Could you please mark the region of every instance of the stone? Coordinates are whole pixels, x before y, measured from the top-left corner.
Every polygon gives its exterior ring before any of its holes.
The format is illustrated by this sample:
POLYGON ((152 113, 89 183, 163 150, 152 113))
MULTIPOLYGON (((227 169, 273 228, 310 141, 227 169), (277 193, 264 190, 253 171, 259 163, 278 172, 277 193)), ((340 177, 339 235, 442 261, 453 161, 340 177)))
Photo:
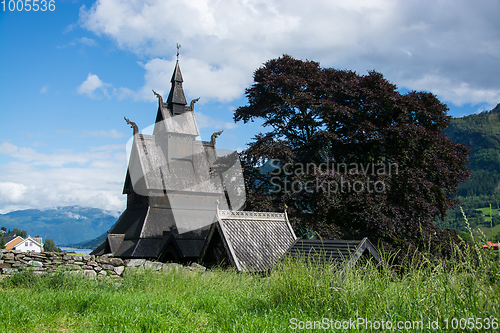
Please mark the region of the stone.
POLYGON ((84 270, 89 270, 89 269, 93 270, 95 268, 93 266, 85 265, 83 265, 82 268, 84 270))
POLYGON ((109 264, 107 265, 111 264, 111 262, 110 258, 106 257, 99 257, 95 260, 97 263, 104 264, 109 264))
POLYGON ((13 274, 13 273, 18 271, 18 269, 14 268, 2 268, 2 274, 9 275, 13 274))
POLYGON ((80 266, 78 265, 71 264, 67 264, 62 267, 64 267, 69 270, 80 270, 80 266))
POLYGON ((97 274, 94 270, 83 270, 82 273, 83 275, 89 277, 94 278, 98 275, 97 274))
POLYGON ((73 258, 76 264, 76 262, 82 262, 83 260, 82 256, 78 255, 74 255, 73 258))
POLYGON ((86 264, 80 261, 74 261, 74 264, 82 266, 86 264))
POLYGON ((203 266, 199 264, 193 262, 193 263, 189 266, 195 270, 200 271, 206 271, 206 267, 203 266))
POLYGON ((112 271, 114 268, 114 266, 107 264, 101 264, 101 267, 105 270, 107 270, 112 271))
POLYGON ((100 270, 102 271, 99 271, 98 275, 101 276, 106 276, 107 274, 108 273, 104 270, 100 270))
POLYGON ((121 266, 125 265, 124 264, 123 260, 120 258, 110 258, 109 261, 110 259, 110 264, 116 267, 121 266))
POLYGON ((91 260, 91 256, 89 255, 83 255, 82 258, 83 256, 83 261, 87 261, 86 262, 90 260, 91 260))
POLYGON ((37 254, 38 253, 32 252, 34 253, 30 253, 29 256, 30 258, 39 260, 40 261, 46 260, 46 256, 37 254))
POLYGON ((99 272, 103 270, 102 267, 101 267, 97 265, 92 267, 94 268, 93 269, 97 272, 99 272))
POLYGON ((156 271, 161 270, 164 264, 160 262, 156 262, 146 261, 144 264, 144 268, 147 270, 151 270, 156 271))
POLYGON ((10 268, 11 266, 11 264, 7 263, 0 263, 0 269, 5 268, 10 268))
POLYGON ((73 260, 73 256, 71 255, 66 254, 64 255, 63 255, 62 259, 65 261, 73 260))
POLYGON ((13 253, 5 253, 3 257, 4 260, 14 260, 14 256, 15 257, 13 253))
POLYGON ((30 266, 39 267, 43 267, 43 263, 39 261, 32 260, 27 263, 30 266))
POLYGON ((182 267, 182 265, 175 263, 166 263, 168 264, 164 264, 163 269, 164 272, 174 271, 177 272, 180 270, 178 269, 182 267))
POLYGON ((135 267, 143 265, 146 261, 145 259, 132 259, 125 265, 128 267, 135 267))
POLYGON ((114 267, 114 272, 118 275, 122 275, 122 274, 125 269, 125 267, 123 266, 116 266, 118 267, 114 267))

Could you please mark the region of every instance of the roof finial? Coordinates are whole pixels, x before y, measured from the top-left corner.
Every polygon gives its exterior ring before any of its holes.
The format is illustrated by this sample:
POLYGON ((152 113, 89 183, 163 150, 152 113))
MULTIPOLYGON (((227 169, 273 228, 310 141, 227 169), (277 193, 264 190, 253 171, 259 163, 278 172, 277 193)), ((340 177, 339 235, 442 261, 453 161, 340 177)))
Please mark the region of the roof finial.
POLYGON ((220 136, 224 130, 220 130, 222 131, 215 132, 211 135, 211 139, 210 144, 215 147, 215 142, 216 138, 220 136))
POLYGON ((176 56, 177 58, 177 62, 179 59, 179 50, 181 46, 180 44, 176 43, 177 52, 176 56))
POLYGON ((215 201, 216 205, 216 213, 218 216, 219 211, 219 207, 220 203, 219 199, 216 199, 216 203, 215 201))
POLYGON ((162 96, 153 90, 152 90, 154 94, 154 95, 158 98, 159 102, 160 107, 163 103, 163 101, 162 96))
POLYGON ((133 129, 133 134, 134 136, 139 133, 138 127, 135 122, 130 121, 130 120, 125 117, 124 118, 128 125, 129 124, 133 129))

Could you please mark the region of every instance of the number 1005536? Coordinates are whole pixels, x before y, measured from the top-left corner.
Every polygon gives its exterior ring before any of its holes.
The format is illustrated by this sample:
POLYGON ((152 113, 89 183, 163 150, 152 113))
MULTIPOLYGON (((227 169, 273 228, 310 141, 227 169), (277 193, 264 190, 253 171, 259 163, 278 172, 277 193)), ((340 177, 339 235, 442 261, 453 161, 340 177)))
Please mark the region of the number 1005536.
POLYGON ((54 11, 56 7, 55 4, 55 0, 2 0, 0 3, 2 7, 1 7, 3 11, 45 11, 54 11))

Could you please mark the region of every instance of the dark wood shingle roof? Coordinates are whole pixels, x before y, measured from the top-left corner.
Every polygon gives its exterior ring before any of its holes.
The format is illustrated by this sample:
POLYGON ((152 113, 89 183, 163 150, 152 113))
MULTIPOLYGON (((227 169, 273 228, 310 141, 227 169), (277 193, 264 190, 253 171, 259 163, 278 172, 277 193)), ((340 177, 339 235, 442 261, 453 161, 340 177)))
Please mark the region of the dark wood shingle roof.
POLYGON ((268 271, 275 263, 281 259, 287 250, 295 241, 296 237, 288 221, 286 213, 274 213, 218 210, 215 221, 210 230, 200 256, 200 262, 209 265, 220 264, 225 261, 235 267, 238 271, 261 272, 268 271))
POLYGON ((367 237, 361 240, 320 240, 316 239, 312 240, 297 239, 290 247, 287 252, 288 255, 298 258, 303 258, 309 261, 318 261, 321 263, 329 262, 327 263, 339 264, 345 262, 349 262, 350 265, 354 265, 359 258, 363 255, 367 255, 371 256, 380 263, 383 263, 378 251, 368 239, 367 237))

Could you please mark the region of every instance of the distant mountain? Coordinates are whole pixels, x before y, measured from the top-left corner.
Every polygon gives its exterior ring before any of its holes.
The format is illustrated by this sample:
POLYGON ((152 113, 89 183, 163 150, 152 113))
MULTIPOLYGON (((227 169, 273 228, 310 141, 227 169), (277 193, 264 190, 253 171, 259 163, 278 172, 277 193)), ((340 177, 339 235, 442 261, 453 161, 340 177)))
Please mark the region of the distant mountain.
POLYGON ((54 240, 56 246, 61 246, 73 244, 81 242, 101 236, 104 233, 117 221, 118 214, 96 208, 92 208, 76 206, 67 206, 40 210, 34 209, 15 211, 5 214, 0 214, 0 227, 4 227, 11 230, 15 228, 22 230, 26 230, 29 235, 33 236, 40 235, 43 239, 50 238, 54 240))
MULTIPOLYGON (((453 118, 444 133, 453 141, 470 147, 469 169, 473 172, 469 181, 463 183, 459 186, 457 198, 461 203, 472 228, 486 227, 488 237, 492 225, 494 226, 500 224, 500 215, 493 214, 491 222, 489 214, 485 214, 489 209, 481 211, 476 209, 492 207, 492 211, 500 207, 500 103, 495 108, 489 111, 458 118, 453 118)), ((448 215, 444 221, 439 220, 435 223, 441 228, 451 228, 461 231, 466 231, 463 215, 459 209, 449 210, 448 215)), ((500 237, 500 232, 497 236, 494 231, 493 236, 500 237)))
POLYGON ((91 240, 88 240, 81 242, 69 245, 74 248, 87 249, 95 249, 105 241, 107 237, 107 231, 110 230, 114 227, 114 223, 108 230, 99 236, 91 240))
POLYGON ((469 161, 469 167, 473 174, 470 180, 460 185, 458 195, 462 197, 479 196, 492 196, 496 197, 500 192, 500 103, 493 110, 460 118, 451 119, 450 125, 444 132, 452 141, 469 146, 471 155, 469 161))

